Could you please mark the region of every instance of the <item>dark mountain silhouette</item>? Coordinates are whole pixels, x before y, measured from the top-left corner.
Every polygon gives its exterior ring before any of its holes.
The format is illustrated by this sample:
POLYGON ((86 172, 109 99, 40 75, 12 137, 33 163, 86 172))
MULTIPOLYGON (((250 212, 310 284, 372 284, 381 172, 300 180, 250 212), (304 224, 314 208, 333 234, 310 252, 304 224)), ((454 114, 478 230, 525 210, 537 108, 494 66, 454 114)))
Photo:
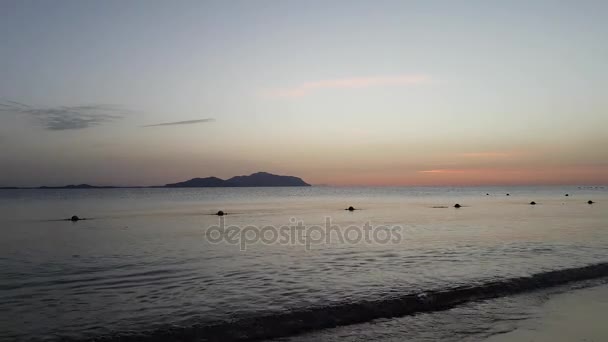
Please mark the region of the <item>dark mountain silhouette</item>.
POLYGON ((169 184, 160 187, 172 187, 170 188, 179 187, 226 187, 226 181, 216 177, 207 177, 205 178, 194 178, 187 181, 169 184))
POLYGON ((238 176, 225 180, 216 177, 200 178, 196 178, 183 182, 168 184, 164 186, 173 188, 180 187, 247 187, 298 186, 311 186, 300 178, 291 176, 286 176, 276 175, 264 172, 258 172, 247 176, 238 176))
POLYGON ((0 187, 0 190, 19 189, 102 189, 125 188, 187 188, 210 187, 281 187, 304 186, 311 186, 300 178, 292 176, 288 176, 276 175, 265 172, 259 172, 246 176, 238 176, 225 180, 215 177, 195 178, 182 182, 156 186, 96 186, 88 184, 57 186, 23 187, 0 187))
POLYGON ((69 184, 71 185, 52 187, 46 186, 42 186, 38 188, 41 189, 91 189, 110 188, 117 188, 113 186, 95 186, 87 184, 81 184, 75 185, 69 184))
POLYGON ((229 186, 244 187, 267 186, 311 186, 300 178, 291 176, 286 176, 276 175, 264 172, 258 172, 247 176, 238 176, 230 178, 226 182, 229 186))

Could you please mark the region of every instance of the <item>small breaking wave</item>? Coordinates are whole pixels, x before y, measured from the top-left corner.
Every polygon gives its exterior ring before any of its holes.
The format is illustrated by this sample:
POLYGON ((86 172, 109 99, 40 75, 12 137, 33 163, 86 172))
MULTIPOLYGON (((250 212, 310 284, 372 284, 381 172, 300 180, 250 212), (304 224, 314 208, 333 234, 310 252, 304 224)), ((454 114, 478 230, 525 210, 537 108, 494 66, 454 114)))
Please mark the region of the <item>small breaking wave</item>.
POLYGON ((484 283, 402 295, 398 297, 332 305, 238 319, 212 324, 194 324, 189 326, 169 327, 143 332, 119 332, 109 335, 92 337, 85 339, 60 339, 64 341, 86 340, 91 341, 126 341, 130 342, 147 341, 167 341, 171 340, 188 341, 254 341, 291 336, 322 329, 367 322, 376 319, 404 316, 418 313, 445 310, 465 303, 521 293, 561 285, 572 282, 599 278, 608 276, 608 262, 581 267, 544 272, 529 276, 493 281, 484 283))

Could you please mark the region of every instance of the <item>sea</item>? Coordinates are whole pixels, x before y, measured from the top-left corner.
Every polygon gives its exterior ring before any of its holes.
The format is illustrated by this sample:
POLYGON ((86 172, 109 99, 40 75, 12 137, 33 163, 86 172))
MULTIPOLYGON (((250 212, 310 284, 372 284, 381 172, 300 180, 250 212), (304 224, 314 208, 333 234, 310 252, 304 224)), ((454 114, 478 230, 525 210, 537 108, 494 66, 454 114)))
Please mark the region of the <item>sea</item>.
POLYGON ((310 187, 139 189, 36 189, 0 190, 0 341, 217 341, 266 340, 295 341, 374 340, 393 341, 477 341, 511 330, 516 322, 534 315, 535 304, 551 291, 563 291, 604 282, 608 273, 608 186, 423 187, 310 187), (80 220, 70 221, 75 214, 80 220))

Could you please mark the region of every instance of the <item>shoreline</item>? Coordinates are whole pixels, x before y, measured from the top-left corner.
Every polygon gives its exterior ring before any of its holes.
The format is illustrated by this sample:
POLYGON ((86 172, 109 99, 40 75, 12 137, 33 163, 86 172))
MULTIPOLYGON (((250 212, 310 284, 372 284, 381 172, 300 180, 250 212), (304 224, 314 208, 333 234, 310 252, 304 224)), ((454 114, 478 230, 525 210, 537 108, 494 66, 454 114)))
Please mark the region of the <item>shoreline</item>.
POLYGON ((608 341, 608 326, 606 322, 605 315, 608 310, 608 283, 568 291, 550 296, 539 308, 537 317, 522 321, 514 330, 500 334, 493 335, 482 342, 489 342, 531 341, 539 342, 608 341))

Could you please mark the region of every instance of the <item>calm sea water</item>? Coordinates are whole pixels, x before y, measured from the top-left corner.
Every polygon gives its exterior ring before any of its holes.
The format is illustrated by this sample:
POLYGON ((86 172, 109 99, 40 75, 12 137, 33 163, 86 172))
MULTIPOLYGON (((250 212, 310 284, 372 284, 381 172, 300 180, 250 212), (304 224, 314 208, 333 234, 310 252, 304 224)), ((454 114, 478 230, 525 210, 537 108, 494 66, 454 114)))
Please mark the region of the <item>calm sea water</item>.
POLYGON ((0 197, 0 340, 50 340, 67 337, 92 338, 126 332, 143 332, 173 326, 184 327, 297 310, 392 297, 404 294, 471 284, 608 261, 608 189, 601 187, 569 187, 400 188, 338 188, 332 187, 284 188, 129 189, 85 190, 2 190, 0 197), (224 219, 228 225, 283 226, 300 220, 306 225, 323 225, 328 217, 343 230, 352 225, 362 226, 366 223, 402 227, 401 239, 395 243, 320 243, 307 247, 300 244, 258 243, 241 250, 238 245, 210 243, 204 236, 209 227, 219 224, 216 210, 228 212, 224 219), (61 221, 73 215, 90 218, 79 222, 61 221), (352 212, 343 210, 350 205, 362 209, 352 212), (459 209, 452 208, 456 202, 464 206, 459 209))

